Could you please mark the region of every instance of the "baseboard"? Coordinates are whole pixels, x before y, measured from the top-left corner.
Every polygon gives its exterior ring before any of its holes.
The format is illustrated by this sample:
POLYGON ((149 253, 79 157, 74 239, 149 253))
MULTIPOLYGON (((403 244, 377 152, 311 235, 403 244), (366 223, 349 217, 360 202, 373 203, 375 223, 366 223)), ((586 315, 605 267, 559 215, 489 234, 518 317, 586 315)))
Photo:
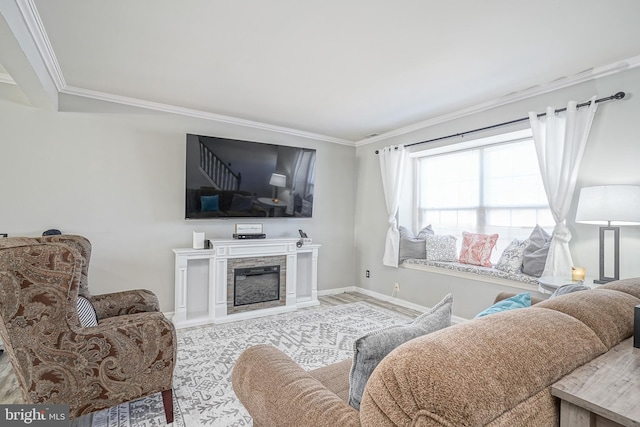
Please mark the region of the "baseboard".
MULTIPOLYGON (((347 292, 356 292, 400 306, 412 309, 417 311, 424 312, 428 311, 430 307, 423 306, 390 296, 355 286, 348 286, 350 287, 337 288, 326 290, 319 290, 317 294, 319 296, 326 296, 339 294, 347 292)), ((458 316, 452 315, 452 322, 455 324, 464 322, 469 320, 458 316)), ((163 312, 166 318, 171 320, 176 312, 172 311, 170 312, 163 312)))
MULTIPOLYGON (((333 295, 348 292, 357 292, 378 299, 400 306, 423 312, 430 310, 430 307, 423 306, 400 299, 356 286, 349 286, 351 287, 337 288, 328 290, 318 291, 318 296, 333 295)), ((456 324, 466 322, 468 319, 453 315, 452 316, 452 323, 456 324)))
POLYGON ((357 292, 357 287, 355 286, 351 286, 349 287, 337 288, 326 290, 319 290, 317 293, 318 296, 322 296, 333 295, 339 294, 347 292, 357 292))

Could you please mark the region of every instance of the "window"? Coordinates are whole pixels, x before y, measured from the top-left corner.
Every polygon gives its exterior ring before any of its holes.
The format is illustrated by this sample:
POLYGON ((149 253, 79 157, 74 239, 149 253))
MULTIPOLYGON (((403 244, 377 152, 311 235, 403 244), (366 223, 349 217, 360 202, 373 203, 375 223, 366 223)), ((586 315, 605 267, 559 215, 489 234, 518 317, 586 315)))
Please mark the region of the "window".
POLYGON ((489 234, 497 233, 500 237, 492 255, 492 262, 496 263, 502 251, 514 238, 525 239, 537 223, 550 231, 555 225, 547 200, 539 170, 535 148, 530 131, 522 131, 443 148, 427 150, 411 154, 416 158, 416 172, 417 180, 415 200, 418 213, 418 230, 431 223, 437 234, 451 234, 457 237, 460 247, 462 231, 489 234))

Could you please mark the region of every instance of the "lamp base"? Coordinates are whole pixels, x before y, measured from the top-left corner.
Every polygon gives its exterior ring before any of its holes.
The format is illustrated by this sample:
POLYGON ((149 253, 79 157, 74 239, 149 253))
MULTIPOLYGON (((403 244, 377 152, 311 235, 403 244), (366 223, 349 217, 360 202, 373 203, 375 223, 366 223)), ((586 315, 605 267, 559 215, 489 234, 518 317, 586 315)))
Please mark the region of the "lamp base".
POLYGON ((599 230, 599 274, 600 272, 599 280, 594 280, 594 283, 599 284, 607 283, 615 280, 619 280, 620 275, 619 258, 620 248, 619 239, 620 227, 601 226, 599 230), (613 277, 607 277, 605 274, 605 248, 607 239, 612 244, 613 248, 613 277))
POLYGON ((605 278, 603 279, 597 280, 593 280, 593 283, 596 284, 605 284, 619 279, 611 278, 605 278))

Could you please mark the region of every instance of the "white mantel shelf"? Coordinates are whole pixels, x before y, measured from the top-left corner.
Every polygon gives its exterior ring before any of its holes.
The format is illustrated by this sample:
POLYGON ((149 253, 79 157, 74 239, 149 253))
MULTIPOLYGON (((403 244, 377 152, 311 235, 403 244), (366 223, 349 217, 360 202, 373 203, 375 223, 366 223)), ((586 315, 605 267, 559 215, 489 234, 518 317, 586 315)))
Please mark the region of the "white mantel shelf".
POLYGON ((279 238, 275 239, 245 239, 211 240, 212 249, 195 249, 189 248, 173 249, 175 256, 175 314, 172 321, 177 329, 211 323, 222 323, 296 310, 298 308, 319 304, 317 297, 317 276, 318 244, 306 244, 301 247, 297 247, 298 238, 279 238), (227 260, 235 258, 265 257, 263 256, 286 256, 286 305, 278 307, 260 309, 232 314, 227 314, 227 260))

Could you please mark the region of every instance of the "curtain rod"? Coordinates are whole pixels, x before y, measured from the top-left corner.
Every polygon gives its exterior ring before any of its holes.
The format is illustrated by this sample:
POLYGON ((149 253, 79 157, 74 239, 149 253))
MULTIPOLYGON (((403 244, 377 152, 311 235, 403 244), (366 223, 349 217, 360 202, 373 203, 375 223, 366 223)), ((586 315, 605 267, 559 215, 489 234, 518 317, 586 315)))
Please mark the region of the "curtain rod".
MULTIPOLYGON (((408 147, 442 140, 460 136, 460 137, 464 137, 465 135, 495 128, 513 124, 529 120, 528 116, 523 118, 517 119, 484 127, 436 138, 409 144, 406 144, 405 147, 408 147)), ((595 103, 598 103, 613 100, 618 100, 622 99, 627 95, 622 91, 608 97, 602 98, 595 100, 595 103)), ((589 101, 578 104, 576 107, 579 108, 590 105, 589 101)), ((567 108, 555 109, 555 113, 565 112, 567 108)), ((538 118, 546 116, 545 112, 537 114, 538 118)), ((375 153, 378 154, 380 150, 376 150, 375 153)))

